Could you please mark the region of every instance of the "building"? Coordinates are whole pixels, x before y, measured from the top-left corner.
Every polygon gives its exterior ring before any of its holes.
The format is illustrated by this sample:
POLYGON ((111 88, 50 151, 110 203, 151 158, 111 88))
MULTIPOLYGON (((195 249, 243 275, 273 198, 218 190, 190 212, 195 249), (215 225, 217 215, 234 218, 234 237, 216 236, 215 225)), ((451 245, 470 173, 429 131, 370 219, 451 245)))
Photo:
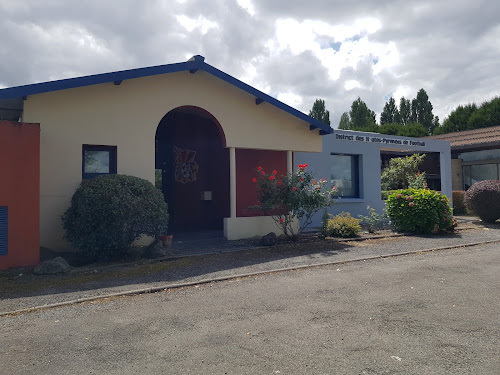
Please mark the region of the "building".
POLYGON ((437 135, 429 137, 431 139, 451 142, 452 185, 453 190, 467 190, 470 186, 476 182, 484 180, 498 180, 500 176, 500 126, 496 126, 478 129, 449 133, 441 135, 437 135))
MULTIPOLYGON (((102 74, 9 88, 0 90, 0 120, 40 124, 40 245, 55 250, 67 250, 60 218, 67 208, 75 190, 83 180, 102 174, 117 173, 137 176, 155 182, 155 172, 163 175, 162 189, 169 206, 172 228, 177 231, 221 230, 229 240, 265 234, 276 229, 273 219, 247 207, 257 204, 256 192, 251 182, 259 165, 285 174, 293 170, 292 152, 322 152, 322 135, 332 133, 330 127, 217 69, 205 62, 203 56, 195 56, 187 62, 102 74)), ((9 208, 9 215, 14 215, 13 208, 9 208)))
MULTIPOLYGON (((338 199, 328 212, 335 215, 343 211, 348 212, 354 217, 368 214, 367 206, 374 208, 380 215, 385 207, 385 202, 381 196, 381 175, 382 163, 387 155, 394 155, 398 156, 416 153, 423 153, 434 156, 437 161, 437 166, 433 165, 431 169, 439 176, 439 187, 443 194, 452 200, 450 150, 450 142, 431 139, 405 137, 345 130, 335 130, 334 133, 323 137, 323 150, 321 154, 303 153, 295 153, 295 159, 297 163, 308 163, 313 173, 321 178, 327 178, 331 185, 337 186, 339 190, 338 199)), ((318 213, 313 220, 312 226, 320 227, 322 213, 318 213)))
POLYGON ((376 134, 333 130, 328 126, 219 70, 205 62, 203 56, 195 56, 186 62, 88 76, 0 89, 0 134, 10 134, 3 140, 11 146, 2 148, 1 185, 9 184, 10 189, 0 189, 0 268, 28 264, 7 259, 28 259, 22 248, 10 246, 28 237, 39 240, 36 249, 41 246, 58 251, 69 250, 69 245, 64 239, 61 217, 69 206, 72 195, 84 180, 105 174, 121 174, 138 176, 157 184, 162 190, 169 207, 171 231, 175 233, 190 231, 218 231, 231 240, 263 235, 279 229, 271 218, 249 207, 258 204, 253 178, 259 166, 282 175, 292 172, 297 164, 307 162, 318 176, 330 177, 331 183, 339 187, 342 198, 334 209, 348 211, 355 215, 365 213, 367 204, 381 211, 384 204, 380 192, 380 162, 381 148, 415 152, 436 152, 440 154, 442 190, 447 193, 449 189, 449 143, 376 134), (32 189, 16 188, 26 182, 20 176, 29 170, 34 185, 32 189), (19 129, 33 129, 34 133, 17 138, 11 135, 19 129), (28 169, 16 163, 29 153, 28 169), (16 204, 29 197, 32 210, 16 204), (24 226, 19 219, 21 211, 31 224, 24 226), (2 237, 5 250, 2 256, 2 237))

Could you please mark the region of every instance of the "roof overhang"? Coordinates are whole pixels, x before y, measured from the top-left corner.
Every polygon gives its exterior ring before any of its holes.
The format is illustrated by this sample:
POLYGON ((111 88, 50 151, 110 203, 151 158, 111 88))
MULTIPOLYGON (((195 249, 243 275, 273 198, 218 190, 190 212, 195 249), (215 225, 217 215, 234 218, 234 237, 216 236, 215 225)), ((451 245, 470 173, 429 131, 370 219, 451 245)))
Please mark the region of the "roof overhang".
POLYGON ((22 112, 22 108, 23 100, 32 95, 48 92, 113 82, 115 85, 119 85, 125 80, 150 76, 184 71, 188 71, 193 74, 200 70, 204 71, 254 96, 256 106, 266 102, 306 122, 311 130, 319 129, 319 134, 322 135, 333 133, 333 129, 328 125, 321 122, 253 87, 225 73, 206 63, 203 56, 197 55, 185 62, 106 73, 80 77, 0 89, 0 116, 6 116, 4 119, 18 120, 22 112))

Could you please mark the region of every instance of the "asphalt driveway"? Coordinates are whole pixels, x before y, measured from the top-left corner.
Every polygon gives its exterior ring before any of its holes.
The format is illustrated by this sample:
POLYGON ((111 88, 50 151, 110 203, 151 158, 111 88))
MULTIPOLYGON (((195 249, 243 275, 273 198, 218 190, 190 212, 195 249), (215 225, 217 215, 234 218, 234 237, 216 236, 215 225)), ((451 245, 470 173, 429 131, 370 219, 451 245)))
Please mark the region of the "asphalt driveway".
POLYGON ((326 374, 497 374, 500 367, 500 254, 498 243, 485 245, 442 251, 276 273, 190 287, 151 294, 123 297, 1 318, 0 374, 326 374))

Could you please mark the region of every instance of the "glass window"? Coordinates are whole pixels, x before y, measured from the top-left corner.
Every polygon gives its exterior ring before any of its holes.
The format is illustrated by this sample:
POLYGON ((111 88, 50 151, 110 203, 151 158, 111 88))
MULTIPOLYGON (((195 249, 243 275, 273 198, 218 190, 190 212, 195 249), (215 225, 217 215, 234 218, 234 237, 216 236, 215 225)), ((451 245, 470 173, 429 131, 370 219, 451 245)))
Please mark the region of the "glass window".
POLYGON ((338 197, 344 197, 359 198, 359 169, 358 164, 359 156, 355 155, 331 154, 331 177, 330 181, 332 186, 336 186, 338 189, 338 197))
POLYGON ((116 156, 117 146, 105 146, 87 145, 83 145, 82 150, 82 178, 92 178, 99 175, 108 174, 116 174, 117 169, 116 162, 116 156))
POLYGON ((498 164, 494 163, 489 164, 485 164, 467 165, 463 167, 463 172, 464 190, 466 190, 475 183, 479 181, 488 180, 495 180, 499 179, 498 172, 498 164))

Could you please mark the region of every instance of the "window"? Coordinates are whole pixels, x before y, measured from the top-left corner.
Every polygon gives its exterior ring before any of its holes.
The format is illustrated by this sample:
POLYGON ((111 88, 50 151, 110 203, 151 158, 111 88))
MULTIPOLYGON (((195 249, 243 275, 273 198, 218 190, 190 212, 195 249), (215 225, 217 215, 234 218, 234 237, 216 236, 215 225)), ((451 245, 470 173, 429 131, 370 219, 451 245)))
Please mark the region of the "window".
POLYGON ((100 175, 111 174, 117 174, 117 146, 82 145, 82 178, 85 179, 92 178, 100 175))
POLYGON ((330 167, 331 175, 331 185, 338 187, 338 197, 359 198, 359 155, 331 154, 331 169, 330 167))
POLYGON ((484 164, 463 165, 463 176, 464 190, 468 190, 473 184, 479 181, 486 180, 495 180, 499 179, 499 172, 498 174, 500 164, 496 163, 490 163, 484 164))

